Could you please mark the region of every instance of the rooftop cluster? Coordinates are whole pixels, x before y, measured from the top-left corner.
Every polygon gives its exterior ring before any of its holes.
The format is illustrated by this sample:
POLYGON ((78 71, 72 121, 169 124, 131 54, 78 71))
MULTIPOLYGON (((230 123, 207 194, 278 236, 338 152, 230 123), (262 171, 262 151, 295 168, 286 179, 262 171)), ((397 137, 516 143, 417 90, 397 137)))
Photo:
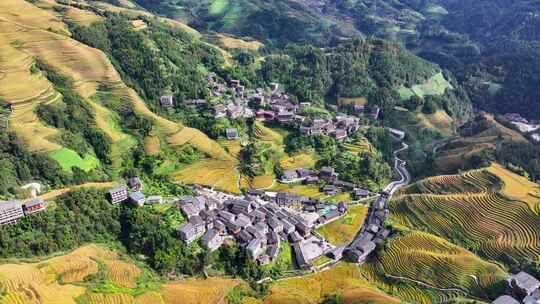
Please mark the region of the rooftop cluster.
MULTIPOLYGON (((227 84, 220 81, 214 73, 210 73, 204 78, 211 91, 211 100, 201 99, 184 100, 182 104, 188 107, 211 112, 215 118, 227 117, 232 119, 249 118, 256 117, 257 120, 266 121, 271 121, 296 128, 303 135, 326 135, 331 136, 338 140, 343 140, 358 130, 360 121, 358 116, 363 117, 367 110, 368 115, 374 119, 379 119, 380 111, 379 106, 373 106, 368 109, 363 105, 346 105, 336 106, 335 110, 352 111, 356 116, 344 114, 337 114, 333 119, 322 117, 313 119, 304 114, 304 110, 312 107, 312 102, 298 102, 292 99, 289 94, 282 91, 279 84, 273 83, 266 89, 260 88, 249 90, 238 80, 230 80, 227 84)), ((175 106, 174 96, 170 95, 163 95, 160 100, 161 107, 170 108, 175 106)), ((229 129, 225 134, 228 139, 238 139, 238 131, 234 129, 229 129)))
POLYGON ((188 221, 177 229, 178 235, 181 240, 188 244, 200 238, 201 245, 210 250, 216 250, 228 239, 236 241, 248 252, 249 256, 261 264, 267 264, 275 260, 278 256, 281 244, 284 240, 292 243, 299 266, 307 268, 311 267, 313 260, 329 252, 334 247, 321 237, 313 233, 313 228, 336 219, 347 210, 346 204, 332 205, 301 196, 284 193, 267 193, 263 191, 253 190, 244 196, 233 196, 206 189, 198 189, 198 196, 185 196, 179 199, 177 203, 188 221), (301 203, 300 207, 295 203, 301 203))
POLYGON ((335 195, 340 191, 351 191, 357 200, 369 196, 370 192, 367 190, 361 188, 356 184, 345 181, 339 179, 339 175, 334 168, 328 166, 324 166, 319 171, 302 168, 287 170, 283 172, 280 178, 280 182, 285 183, 295 183, 300 182, 311 185, 316 184, 321 184, 325 185, 321 189, 326 195, 335 195))
POLYGON ((522 303, 527 304, 536 304, 540 303, 540 282, 538 279, 527 273, 522 271, 517 274, 510 276, 507 280, 507 291, 509 295, 505 295, 501 296, 491 303, 495 304, 518 304, 522 303))

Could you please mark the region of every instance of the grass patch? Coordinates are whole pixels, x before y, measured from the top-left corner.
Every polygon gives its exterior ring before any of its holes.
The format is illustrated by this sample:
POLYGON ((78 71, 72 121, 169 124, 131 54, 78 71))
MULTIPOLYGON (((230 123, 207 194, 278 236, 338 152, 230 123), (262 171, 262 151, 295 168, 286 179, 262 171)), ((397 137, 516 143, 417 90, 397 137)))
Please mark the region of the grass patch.
POLYGON ((402 100, 407 100, 416 95, 417 96, 422 98, 429 95, 433 96, 436 95, 436 96, 443 95, 447 89, 453 89, 452 85, 445 79, 443 74, 440 72, 435 75, 422 84, 414 85, 410 88, 403 87, 398 90, 399 95, 402 100))
POLYGON ((73 150, 65 148, 61 148, 63 149, 56 150, 49 153, 50 157, 58 162, 64 171, 68 172, 72 172, 72 167, 77 167, 86 172, 88 172, 100 166, 100 162, 95 156, 90 154, 86 154, 83 158, 73 150))
POLYGON ((331 243, 335 245, 341 245, 348 244, 354 237, 359 230, 367 214, 368 208, 362 205, 356 205, 351 207, 344 216, 332 222, 317 229, 317 232, 323 236, 331 243))
POLYGON ((224 14, 226 10, 229 6, 229 0, 214 0, 210 6, 209 9, 209 13, 212 15, 219 15, 224 14))

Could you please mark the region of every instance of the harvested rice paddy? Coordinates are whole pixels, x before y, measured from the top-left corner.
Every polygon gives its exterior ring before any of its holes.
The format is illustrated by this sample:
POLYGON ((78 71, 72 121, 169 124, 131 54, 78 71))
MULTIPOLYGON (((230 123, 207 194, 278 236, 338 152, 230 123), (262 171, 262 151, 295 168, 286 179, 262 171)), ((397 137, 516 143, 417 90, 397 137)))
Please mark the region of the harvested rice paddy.
POLYGON ((335 267, 328 270, 298 278, 288 279, 277 282, 271 287, 269 296, 263 300, 265 304, 298 303, 321 303, 328 296, 332 296, 338 293, 342 295, 343 299, 343 303, 400 303, 399 300, 383 293, 372 285, 364 278, 357 265, 345 263, 341 263, 335 267))
POLYGON ((317 232, 324 236, 326 240, 335 245, 347 245, 352 241, 362 225, 367 215, 368 209, 366 206, 360 205, 354 205, 342 217, 317 229, 317 232))
POLYGON ((404 193, 412 193, 399 196, 390 202, 392 217, 395 223, 401 225, 429 232, 461 245, 484 257, 504 262, 507 254, 517 259, 529 258, 540 259, 540 233, 536 227, 540 227, 540 219, 538 215, 538 202, 529 191, 535 191, 536 187, 498 165, 492 165, 489 169, 471 171, 460 176, 445 176, 423 180, 407 188, 404 193), (448 184, 445 191, 444 183, 448 184))

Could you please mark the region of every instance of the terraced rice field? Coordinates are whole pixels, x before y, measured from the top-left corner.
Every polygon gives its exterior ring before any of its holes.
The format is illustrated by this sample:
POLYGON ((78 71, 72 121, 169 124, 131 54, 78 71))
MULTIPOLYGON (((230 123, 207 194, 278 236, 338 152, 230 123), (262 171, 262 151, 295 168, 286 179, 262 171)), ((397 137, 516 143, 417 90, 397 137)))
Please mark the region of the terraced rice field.
POLYGON ((27 303, 75 303, 75 298, 80 296, 86 291, 84 287, 72 285, 71 283, 80 282, 90 275, 98 272, 98 264, 91 258, 107 259, 116 257, 111 253, 98 246, 90 245, 81 248, 67 255, 54 258, 41 262, 25 264, 8 264, 0 265, 0 287, 6 291, 6 297, 0 299, 0 303, 4 304, 27 303), (59 284, 58 280, 64 284, 59 284))
POLYGON ((317 232, 324 236, 331 244, 338 245, 345 245, 350 243, 354 238, 356 234, 361 227, 367 214, 368 208, 362 205, 356 205, 351 207, 344 216, 336 220, 317 229, 317 232))
POLYGON ((450 175, 442 175, 428 178, 415 183, 401 190, 399 194, 442 194, 470 193, 495 192, 501 189, 503 183, 498 176, 485 169, 479 169, 466 172, 462 174, 450 175))
POLYGON ((271 287, 269 296, 263 300, 265 304, 299 303, 321 303, 326 296, 331 296, 338 293, 342 295, 344 301, 341 303, 400 303, 399 300, 383 293, 368 282, 363 276, 358 267, 354 264, 341 263, 329 270, 298 278, 289 279, 277 282, 271 287))
POLYGON ((229 160, 204 159, 186 167, 180 171, 171 176, 176 180, 181 181, 187 184, 197 184, 209 186, 224 191, 235 193, 240 193, 239 184, 240 174, 236 168, 237 162, 229 160))
POLYGON ((403 87, 398 90, 402 100, 406 100, 415 95, 421 97, 427 96, 429 95, 434 96, 443 95, 446 89, 453 89, 453 86, 445 79, 443 73, 439 72, 426 81, 425 83, 412 86, 411 88, 407 88, 403 87))
POLYGON ((450 136, 454 134, 453 119, 443 110, 438 110, 433 114, 429 115, 421 113, 417 113, 417 117, 421 124, 425 127, 432 130, 436 130, 444 136, 450 136))
POLYGON ((287 184, 275 183, 273 187, 268 191, 283 192, 292 193, 308 197, 321 199, 326 197, 324 193, 320 192, 319 188, 318 186, 306 185, 287 184))
POLYGON ((169 283, 161 286, 158 282, 154 289, 134 289, 141 270, 136 265, 120 260, 116 253, 97 245, 86 245, 68 254, 33 263, 21 263, 0 265, 0 289, 6 292, 0 296, 0 304, 17 304, 28 303, 61 304, 80 303, 103 304, 144 304, 167 303, 195 304, 204 303, 224 303, 225 296, 231 288, 240 283, 236 280, 218 278, 205 280, 193 279, 169 283), (94 289, 94 285, 88 285, 83 281, 93 275, 98 275, 103 268, 109 292, 99 292, 100 289, 94 289))
POLYGON ((404 281, 400 281, 388 279, 384 276, 384 270, 380 263, 364 263, 360 268, 363 276, 375 286, 382 290, 399 298, 408 303, 422 304, 447 303, 457 303, 453 301, 463 297, 463 293, 454 291, 442 291, 429 288, 404 281))
POLYGON ((254 136, 261 141, 269 144, 276 148, 278 148, 278 150, 282 150, 283 144, 283 136, 279 133, 265 126, 262 122, 258 121, 257 120, 254 124, 254 136))
POLYGON ((144 142, 144 146, 145 152, 149 155, 158 155, 160 152, 160 141, 159 137, 155 136, 149 136, 145 138, 144 142))
POLYGON ((402 196, 394 200, 390 204, 394 221, 401 225, 428 231, 452 241, 463 243, 466 247, 487 257, 496 260, 503 260, 506 253, 516 258, 540 258, 540 218, 530 208, 528 204, 518 201, 513 201, 499 193, 478 193, 476 194, 462 194, 444 195, 418 194, 402 196))
POLYGON ((240 157, 240 153, 242 148, 241 144, 239 140, 219 140, 218 143, 223 147, 224 147, 227 152, 233 157, 237 159, 240 157))
MULTIPOLYGON (((70 38, 66 26, 53 14, 45 9, 41 9, 23 0, 5 0, 0 5, 0 20, 1 24, 0 37, 2 58, 9 58, 9 61, 0 61, 0 97, 15 105, 11 126, 31 150, 48 152, 62 148, 48 139, 57 133, 57 130, 45 126, 38 120, 33 111, 36 104, 56 101, 61 97, 52 88, 51 84, 40 74, 30 74, 30 66, 34 57, 49 65, 61 74, 73 78, 76 89, 93 107, 98 125, 114 141, 113 150, 114 155, 121 155, 124 148, 129 147, 133 142, 128 135, 123 133, 116 127, 114 114, 89 98, 95 95, 99 84, 107 84, 114 94, 121 97, 132 104, 136 111, 153 121, 159 136, 165 138, 164 142, 173 145, 183 145, 188 143, 209 156, 218 159, 233 159, 221 146, 198 130, 184 127, 159 116, 149 110, 142 99, 131 89, 125 86, 111 63, 101 51, 86 46, 70 38), (32 83, 32 90, 28 90, 28 83, 32 83), (48 31, 49 27, 56 32, 48 31)), ((114 8, 106 5, 106 9, 114 8)), ((126 8, 113 7, 121 10, 126 8)))
POLYGON ((416 280, 438 288, 448 289, 455 288, 465 290, 472 294, 477 288, 486 289, 492 284, 505 278, 508 274, 500 266, 487 262, 470 252, 443 239, 427 233, 414 231, 391 241, 385 253, 380 262, 387 274, 416 280))
POLYGON ((376 149, 367 139, 363 138, 354 143, 345 143, 344 145, 345 149, 352 153, 357 154, 362 154, 366 153, 371 154, 377 153, 376 149))
POLYGON ((437 152, 435 162, 439 170, 443 172, 454 172, 462 168, 463 164, 472 157, 479 154, 483 151, 496 149, 496 142, 501 138, 505 140, 512 141, 520 143, 524 143, 528 142, 526 138, 518 132, 502 125, 495 120, 492 115, 485 115, 485 122, 488 126, 485 130, 471 136, 458 138, 451 141, 445 146, 441 147, 437 152))
POLYGON ((175 283, 165 285, 162 290, 162 295, 165 303, 174 304, 191 304, 214 303, 225 303, 224 299, 227 294, 232 288, 240 283, 238 280, 215 278, 204 280, 191 279, 175 283))
POLYGON ((117 286, 121 287, 130 288, 135 288, 137 279, 141 273, 141 269, 134 264, 119 260, 108 260, 104 262, 107 269, 106 279, 111 282, 117 286))
POLYGON ((218 41, 221 46, 227 49, 236 49, 249 50, 256 51, 265 46, 264 45, 264 44, 258 41, 254 40, 250 41, 228 36, 221 34, 217 34, 218 41))
POLYGON ((280 160, 280 164, 283 170, 286 170, 302 168, 311 168, 315 166, 315 158, 313 153, 306 152, 302 152, 291 156, 286 155, 280 160))
POLYGON ((501 165, 494 163, 486 170, 500 178, 503 184, 502 191, 503 194, 511 199, 522 201, 528 204, 530 207, 536 214, 540 214, 540 188, 537 184, 530 181, 524 177, 516 174, 506 169, 501 165))

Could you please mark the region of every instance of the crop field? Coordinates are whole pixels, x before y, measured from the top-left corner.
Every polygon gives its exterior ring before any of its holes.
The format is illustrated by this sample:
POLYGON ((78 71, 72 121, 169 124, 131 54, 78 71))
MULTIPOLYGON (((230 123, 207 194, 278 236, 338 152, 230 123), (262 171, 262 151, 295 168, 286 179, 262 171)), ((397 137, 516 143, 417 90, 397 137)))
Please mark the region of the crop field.
POLYGON ((462 244, 473 251, 491 259, 502 261, 505 255, 509 255, 515 258, 540 258, 540 231, 536 228, 540 226, 540 219, 527 203, 512 200, 500 193, 487 193, 441 195, 425 194, 417 194, 401 196, 390 203, 392 217, 397 224, 427 231, 458 244, 462 244))
POLYGON ((444 136, 451 136, 454 132, 453 119, 448 115, 446 111, 442 110, 439 110, 432 114, 417 113, 417 117, 420 123, 425 127, 432 130, 436 130, 444 136))
POLYGON ((174 283, 168 284, 163 287, 162 295, 165 303, 176 304, 191 304, 214 303, 225 303, 224 298, 226 295, 232 288, 240 283, 239 281, 230 279, 211 278, 206 280, 191 279, 174 283))
POLYGON ((451 290, 445 291, 429 288, 414 283, 406 280, 399 280, 386 277, 381 264, 379 263, 370 262, 359 266, 364 277, 380 289, 401 299, 407 303, 423 304, 448 303, 459 303, 455 300, 462 299, 464 296, 465 292, 451 290))
POLYGON ((306 152, 302 152, 294 155, 286 155, 280 160, 280 164, 284 171, 285 170, 295 169, 302 168, 310 168, 314 167, 316 162, 315 157, 313 153, 306 152))
POLYGON ((98 268, 97 263, 92 258, 106 259, 115 258, 111 253, 98 246, 90 245, 82 247, 69 254, 53 258, 42 262, 23 264, 8 264, 0 265, 0 285, 6 292, 6 297, 0 299, 0 303, 4 304, 13 303, 75 303, 75 298, 82 295, 85 291, 85 287, 75 286, 70 283, 79 282, 90 275, 98 272, 98 268))
POLYGON ((265 126, 262 122, 256 121, 254 125, 254 133, 255 137, 261 141, 269 144, 281 150, 283 146, 283 142, 284 138, 283 135, 272 129, 265 126))
POLYGON ((158 155, 160 152, 160 141, 159 137, 155 136, 149 136, 145 138, 144 142, 144 146, 145 152, 149 155, 158 155))
POLYGON ((287 184, 275 183, 273 187, 268 191, 283 192, 292 193, 308 197, 321 199, 325 197, 325 194, 320 191, 318 186, 307 185, 291 184, 287 184))
POLYGON ((505 278, 507 274, 499 265, 485 261, 472 253, 443 239, 428 233, 417 231, 409 231, 389 242, 385 254, 377 259, 373 259, 361 266, 362 273, 379 288, 387 292, 395 295, 408 302, 425 304, 438 303, 457 303, 459 299, 475 296, 482 296, 482 291, 489 287, 493 283, 505 278))
POLYGON ((218 142, 222 147, 226 148, 226 151, 233 157, 237 159, 240 157, 240 153, 242 148, 241 144, 239 140, 219 140, 218 142))
POLYGON ((371 285, 363 276, 356 264, 341 263, 329 270, 313 274, 300 278, 296 278, 284 280, 275 283, 270 290, 270 294, 264 301, 265 304, 270 304, 321 303, 326 296, 331 296, 340 293, 343 298, 343 303, 401 303, 398 299, 392 297, 385 294, 371 285))
POLYGON ((411 98, 413 96, 417 96, 422 97, 430 95, 443 95, 446 89, 453 89, 452 85, 445 79, 443 73, 439 72, 426 81, 425 83, 412 86, 411 88, 407 88, 403 87, 399 89, 399 93, 402 100, 406 100, 411 98))
POLYGON ((461 168, 463 164, 473 156, 477 155, 483 151, 488 150, 494 150, 497 142, 499 138, 506 140, 520 143, 524 143, 528 142, 526 138, 518 132, 508 128, 497 122, 492 115, 485 115, 485 122, 488 127, 484 130, 468 137, 462 137, 452 140, 438 150, 436 157, 435 162, 439 170, 445 172, 454 172, 461 168))
POLYGON ((120 287, 131 288, 135 288, 137 279, 141 273, 141 269, 133 264, 124 261, 118 260, 109 260, 104 262, 107 269, 108 270, 106 276, 107 280, 120 287))
POLYGON ((233 193, 240 193, 239 184, 240 175, 236 167, 237 165, 236 161, 224 160, 204 159, 186 167, 172 175, 174 179, 181 181, 187 184, 198 184, 213 187, 225 191, 233 193))
POLYGON ((414 231, 392 240, 380 262, 387 273, 391 275, 405 277, 417 280, 439 288, 459 288, 473 293, 475 289, 479 287, 483 289, 500 280, 504 279, 507 275, 503 269, 496 264, 487 262, 470 252, 443 239, 427 233, 414 231))
POLYGON ((500 164, 494 163, 486 170, 498 177, 502 182, 503 186, 502 191, 503 194, 511 199, 522 201, 528 204, 533 211, 537 214, 540 214, 540 187, 535 183, 530 181, 526 178, 510 171, 501 166, 500 164))
POLYGON ((83 159, 77 152, 66 148, 62 148, 48 153, 50 157, 58 162, 64 171, 71 172, 72 167, 77 167, 81 169, 86 172, 88 172, 100 166, 100 162, 95 156, 90 154, 86 154, 83 159))
POLYGON ((371 154, 377 153, 377 150, 367 139, 363 138, 353 143, 345 143, 344 145, 345 149, 352 153, 358 154, 362 154, 366 153, 371 154))
POLYGON ((338 105, 342 106, 359 105, 364 105, 364 106, 368 104, 368 102, 367 98, 363 97, 348 98, 342 97, 344 98, 339 98, 338 103, 338 105))
POLYGON ((92 12, 88 10, 85 10, 70 6, 65 6, 68 8, 64 16, 65 16, 66 20, 69 21, 73 22, 80 25, 86 26, 90 25, 95 22, 101 21, 103 18, 92 12))
POLYGON ((317 232, 323 236, 331 243, 335 245, 345 245, 351 242, 361 227, 367 214, 368 208, 362 205, 356 205, 351 207, 344 216, 336 220, 317 229, 317 232))
POLYGON ((265 45, 257 40, 247 40, 223 34, 213 34, 211 35, 207 35, 206 37, 209 41, 222 47, 226 49, 237 49, 246 50, 257 51, 265 45))
POLYGON ((0 304, 43 303, 73 304, 77 303, 106 304, 135 304, 176 303, 188 304, 209 303, 223 303, 225 296, 231 288, 240 283, 235 280, 218 278, 205 280, 195 279, 174 282, 163 285, 158 282, 149 282, 153 287, 137 287, 136 283, 141 272, 140 268, 134 264, 121 260, 117 253, 98 245, 86 245, 70 253, 36 262, 7 264, 0 265, 0 287, 4 292, 0 297, 0 304), (96 288, 90 276, 100 276, 103 270, 105 284, 96 288))
POLYGON ((465 173, 453 175, 442 175, 428 178, 410 185, 400 191, 401 194, 441 194, 471 193, 494 192, 499 191, 504 184, 497 173, 491 173, 489 169, 479 169, 465 172, 465 173))
POLYGON ((3 0, 0 4, 0 19, 6 19, 20 24, 24 24, 30 27, 46 30, 50 28, 52 31, 65 34, 70 34, 64 23, 57 18, 50 12, 38 8, 23 0, 3 0))

